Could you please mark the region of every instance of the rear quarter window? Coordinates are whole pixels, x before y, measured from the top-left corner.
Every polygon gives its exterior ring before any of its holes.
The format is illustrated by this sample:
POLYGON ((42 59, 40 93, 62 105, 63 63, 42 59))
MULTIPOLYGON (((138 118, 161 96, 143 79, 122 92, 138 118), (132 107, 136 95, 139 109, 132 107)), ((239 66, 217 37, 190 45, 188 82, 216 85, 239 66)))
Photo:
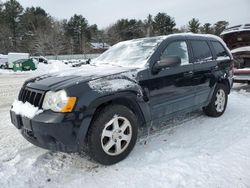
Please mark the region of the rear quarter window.
POLYGON ((191 41, 191 45, 193 50, 194 58, 195 62, 201 62, 208 61, 212 59, 212 54, 207 42, 206 41, 198 40, 196 41, 191 41))
POLYGON ((230 58, 229 54, 228 53, 224 47, 220 42, 213 41, 211 42, 216 54, 216 58, 218 59, 225 58, 230 58))

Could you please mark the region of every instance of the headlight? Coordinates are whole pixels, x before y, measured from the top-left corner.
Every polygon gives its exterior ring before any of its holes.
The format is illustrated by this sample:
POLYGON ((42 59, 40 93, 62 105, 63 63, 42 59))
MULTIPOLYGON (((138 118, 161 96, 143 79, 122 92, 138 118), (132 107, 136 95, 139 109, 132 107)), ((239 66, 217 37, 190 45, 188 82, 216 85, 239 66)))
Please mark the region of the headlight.
POLYGON ((61 90, 56 92, 50 91, 47 92, 44 99, 43 106, 42 106, 44 110, 49 110, 49 109, 56 112, 71 112, 73 109, 76 102, 76 97, 68 97, 66 92, 65 90, 61 90))

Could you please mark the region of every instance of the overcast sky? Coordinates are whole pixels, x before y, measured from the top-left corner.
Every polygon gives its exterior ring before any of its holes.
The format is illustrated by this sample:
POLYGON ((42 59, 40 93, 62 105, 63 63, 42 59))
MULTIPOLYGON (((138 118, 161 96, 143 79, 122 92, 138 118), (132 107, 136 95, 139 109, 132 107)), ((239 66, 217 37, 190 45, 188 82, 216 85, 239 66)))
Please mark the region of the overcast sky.
POLYGON ((190 19, 194 17, 199 19, 201 23, 207 23, 205 22, 214 23, 220 20, 225 20, 229 21, 231 25, 246 23, 250 23, 250 0, 177 0, 104 0, 18 0, 24 7, 39 6, 46 10, 53 17, 60 19, 69 18, 75 14, 82 14, 89 22, 89 24, 97 24, 99 28, 103 28, 113 23, 117 20, 123 18, 128 18, 145 19, 148 14, 156 15, 159 12, 164 12, 175 18, 178 27, 179 26, 186 25, 190 19))

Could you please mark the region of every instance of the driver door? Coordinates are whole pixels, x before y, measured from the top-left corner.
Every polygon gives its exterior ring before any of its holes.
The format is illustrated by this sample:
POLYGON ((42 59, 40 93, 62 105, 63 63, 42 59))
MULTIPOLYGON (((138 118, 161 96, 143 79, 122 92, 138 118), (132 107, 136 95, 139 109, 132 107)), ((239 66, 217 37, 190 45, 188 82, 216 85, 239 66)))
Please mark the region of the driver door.
POLYGON ((185 39, 183 40, 174 40, 168 43, 156 59, 160 60, 165 58, 163 57, 174 56, 179 56, 181 59, 181 65, 170 67, 163 69, 156 74, 150 73, 150 78, 148 84, 149 93, 152 119, 157 119, 182 111, 189 110, 194 104, 195 93, 194 88, 192 83, 193 77, 193 65, 189 60, 189 51, 188 45, 185 39))

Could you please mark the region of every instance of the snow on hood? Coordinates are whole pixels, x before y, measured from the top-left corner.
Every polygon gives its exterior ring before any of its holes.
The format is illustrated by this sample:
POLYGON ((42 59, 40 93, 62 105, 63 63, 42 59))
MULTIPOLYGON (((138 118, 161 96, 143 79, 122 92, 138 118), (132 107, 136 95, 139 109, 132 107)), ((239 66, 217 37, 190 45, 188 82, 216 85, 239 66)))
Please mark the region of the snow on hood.
POLYGON ((103 78, 98 79, 89 81, 89 87, 96 91, 100 93, 107 92, 112 92, 129 88, 134 87, 140 87, 137 85, 136 76, 137 74, 140 69, 136 69, 138 70, 133 70, 122 73, 118 75, 112 75, 107 77, 103 79, 103 78))
POLYGON ((132 69, 133 68, 125 67, 121 67, 109 65, 100 65, 96 66, 92 65, 85 65, 78 68, 74 68, 68 69, 64 71, 54 73, 53 75, 58 77, 73 76, 80 76, 84 77, 95 76, 104 76, 108 74, 109 75, 121 72, 124 72, 132 69))
POLYGON ((89 87, 96 91, 100 93, 108 92, 112 92, 120 90, 130 88, 128 87, 136 86, 136 84, 135 83, 125 79, 117 78, 118 79, 102 80, 100 79, 92 81, 89 82, 89 87))
POLYGON ((126 77, 131 79, 133 77, 132 75, 136 76, 137 72, 142 69, 129 68, 127 67, 122 67, 107 65, 98 66, 92 65, 84 65, 84 66, 77 68, 73 68, 69 69, 59 72, 48 74, 43 75, 36 78, 30 81, 28 86, 35 89, 47 90, 56 89, 61 89, 69 86, 72 85, 85 82, 87 83, 90 81, 97 80, 97 82, 100 80, 107 80, 107 78, 112 79, 115 77, 123 76, 123 78, 126 77))
POLYGON ((23 103, 22 101, 15 100, 12 105, 12 109, 10 109, 18 115, 20 115, 31 119, 35 116, 43 112, 43 110, 39 109, 40 108, 34 106, 28 102, 23 103))

